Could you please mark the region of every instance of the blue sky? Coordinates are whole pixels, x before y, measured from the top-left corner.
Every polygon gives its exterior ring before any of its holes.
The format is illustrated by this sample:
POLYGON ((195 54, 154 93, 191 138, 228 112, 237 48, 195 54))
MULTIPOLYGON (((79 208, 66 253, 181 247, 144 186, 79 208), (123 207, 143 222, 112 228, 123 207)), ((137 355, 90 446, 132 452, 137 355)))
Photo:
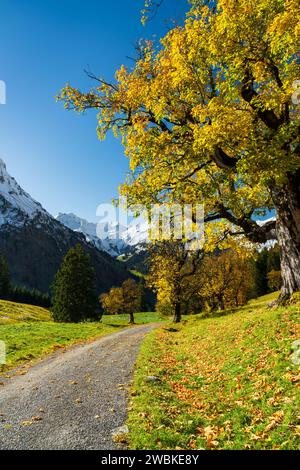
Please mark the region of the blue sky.
POLYGON ((159 38, 165 34, 171 19, 180 22, 188 8, 186 0, 166 0, 155 19, 143 27, 140 23, 140 11, 144 0, 26 0, 1 0, 0 19, 0 80, 6 81, 7 93, 7 105, 0 105, 0 157, 6 162, 8 170, 27 191, 55 216, 59 212, 73 212, 92 221, 97 219, 95 213, 98 204, 109 201, 116 196, 118 186, 123 180, 128 169, 128 161, 124 156, 121 144, 111 136, 104 142, 98 141, 96 133, 96 121, 94 113, 82 116, 64 110, 61 104, 56 103, 54 97, 67 81, 86 90, 91 83, 82 70, 87 67, 111 80, 116 69, 123 63, 128 63, 127 56, 133 55, 134 43, 141 37, 151 38, 154 34, 159 38))

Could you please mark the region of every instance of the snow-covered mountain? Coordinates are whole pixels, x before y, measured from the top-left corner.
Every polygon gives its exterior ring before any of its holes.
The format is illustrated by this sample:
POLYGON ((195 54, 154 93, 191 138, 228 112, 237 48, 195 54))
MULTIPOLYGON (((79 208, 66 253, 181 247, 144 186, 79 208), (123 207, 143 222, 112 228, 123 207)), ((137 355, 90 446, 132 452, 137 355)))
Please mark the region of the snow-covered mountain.
POLYGON ((22 189, 13 177, 11 177, 7 171, 4 161, 0 158, 0 226, 7 224, 18 227, 22 226, 27 223, 38 217, 45 219, 52 217, 44 208, 27 193, 22 189))
MULTIPOLYGON (((260 251, 265 248, 269 249, 268 250, 274 247, 277 244, 276 235, 274 231, 274 239, 271 239, 264 243, 259 245, 258 250, 259 251, 260 251)), ((262 226, 271 222, 275 222, 276 221, 276 217, 274 216, 264 220, 257 220, 257 224, 261 226, 262 226)))
POLYGON ((87 240, 91 242, 99 249, 105 251, 114 257, 132 252, 136 252, 144 248, 148 238, 148 226, 146 222, 134 224, 127 228, 114 222, 110 223, 107 222, 98 224, 89 222, 79 217, 72 213, 67 214, 59 213, 56 217, 57 220, 74 231, 84 234, 87 240))
POLYGON ((96 273, 97 286, 99 292, 107 291, 112 285, 119 285, 130 276, 125 266, 104 252, 104 248, 93 241, 93 224, 87 224, 84 228, 88 235, 75 228, 79 225, 72 226, 72 230, 57 220, 26 192, 21 187, 7 171, 5 163, 0 159, 0 254, 5 257, 8 263, 13 283, 37 288, 43 291, 48 291, 65 254, 72 247, 80 243, 89 254, 96 273))
MULTIPOLYGON (((132 226, 127 229, 115 223, 108 223, 98 224, 98 234, 101 230, 102 236, 100 239, 97 234, 97 224, 88 222, 72 213, 66 214, 59 213, 55 219, 66 227, 76 232, 83 234, 88 242, 90 242, 100 250, 104 251, 115 257, 129 251, 131 247, 136 247, 147 241, 147 225, 140 224, 132 226)), ((33 221, 38 225, 39 221, 53 223, 53 217, 44 209, 40 203, 36 201, 26 192, 21 187, 17 182, 7 171, 4 161, 0 158, 0 226, 5 224, 16 227, 21 227, 33 221)))

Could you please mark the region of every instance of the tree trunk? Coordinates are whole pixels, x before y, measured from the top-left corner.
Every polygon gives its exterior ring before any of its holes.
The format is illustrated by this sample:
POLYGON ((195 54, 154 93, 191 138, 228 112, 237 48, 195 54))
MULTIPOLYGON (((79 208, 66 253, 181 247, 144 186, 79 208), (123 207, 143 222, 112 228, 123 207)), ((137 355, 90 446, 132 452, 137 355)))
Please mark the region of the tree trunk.
POLYGON ((179 323, 181 320, 181 306, 180 302, 176 302, 175 305, 174 315, 173 319, 174 323, 179 323))
POLYGON ((221 296, 220 295, 218 299, 219 303, 219 310, 224 311, 225 309, 224 299, 222 295, 221 296))
POLYGON ((280 250, 281 270, 283 282, 279 302, 287 299, 295 292, 300 290, 300 170, 294 175, 289 177, 288 183, 280 188, 272 188, 272 197, 277 211, 276 220, 276 231, 277 239, 280 250))
POLYGON ((136 323, 134 321, 134 314, 133 313, 129 313, 130 319, 129 323, 132 324, 136 323))

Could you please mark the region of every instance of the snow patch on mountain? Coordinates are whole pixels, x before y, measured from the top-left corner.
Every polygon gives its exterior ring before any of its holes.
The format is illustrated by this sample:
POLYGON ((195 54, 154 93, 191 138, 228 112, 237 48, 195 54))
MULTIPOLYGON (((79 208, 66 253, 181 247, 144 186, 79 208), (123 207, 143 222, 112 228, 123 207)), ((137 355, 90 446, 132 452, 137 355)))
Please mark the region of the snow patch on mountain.
POLYGON ((6 224, 17 226, 21 226, 38 216, 51 217, 44 208, 27 193, 22 189, 13 177, 11 177, 7 171, 4 161, 0 158, 0 226, 6 224))
MULTIPOLYGON (((258 251, 260 251, 264 249, 265 248, 269 249, 268 250, 272 248, 277 244, 277 240, 274 238, 275 239, 271 239, 264 243, 259 245, 258 251)), ((276 217, 274 216, 272 217, 267 219, 261 220, 257 220, 257 224, 261 226, 262 226, 270 222, 274 222, 276 221, 276 217)))
POLYGON ((136 223, 131 225, 127 228, 115 222, 93 223, 79 217, 72 213, 66 214, 60 213, 55 217, 58 221, 73 230, 84 234, 87 240, 93 243, 98 249, 103 250, 115 257, 131 251, 138 251, 143 248, 148 239, 148 224, 145 222, 136 223))
POLYGON ((276 221, 276 217, 274 216, 272 217, 271 217, 267 219, 262 220, 258 220, 256 221, 258 225, 262 226, 266 224, 267 223, 271 222, 275 222, 276 221))

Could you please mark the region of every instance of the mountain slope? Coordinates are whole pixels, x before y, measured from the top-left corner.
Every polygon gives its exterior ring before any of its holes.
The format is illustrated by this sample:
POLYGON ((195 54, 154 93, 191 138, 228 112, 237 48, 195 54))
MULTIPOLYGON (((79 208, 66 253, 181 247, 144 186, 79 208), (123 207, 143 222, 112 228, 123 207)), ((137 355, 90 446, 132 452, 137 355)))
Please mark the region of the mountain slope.
POLYGON ((127 228, 116 223, 100 223, 98 224, 89 222, 84 219, 79 217, 72 213, 67 214, 59 213, 56 217, 57 220, 74 231, 81 233, 98 248, 106 252, 115 257, 123 254, 134 253, 144 248, 148 238, 148 228, 146 222, 130 226, 127 228))
POLYGON ((66 227, 49 214, 44 208, 19 186, 15 179, 10 176, 3 161, 0 159, 0 252, 8 261, 13 283, 25 285, 32 288, 37 288, 43 291, 48 291, 64 256, 69 249, 79 242, 90 255, 96 272, 97 286, 99 292, 107 291, 112 285, 118 285, 130 276, 123 265, 110 257, 107 253, 100 251, 92 244, 87 241, 85 236, 66 227))
MULTIPOLYGON (((78 233, 82 233, 88 241, 95 245, 98 249, 102 250, 114 257, 118 256, 123 253, 126 249, 126 245, 121 239, 117 239, 117 236, 112 233, 113 228, 107 225, 106 223, 107 227, 102 227, 103 237, 102 239, 97 236, 97 223, 91 223, 82 218, 79 217, 72 213, 67 214, 59 213, 56 217, 56 219, 65 226, 74 231, 78 233)), ((114 228, 114 233, 116 233, 117 227, 114 228)))
POLYGON ((36 201, 18 185, 15 179, 8 174, 5 163, 0 158, 0 226, 7 224, 18 227, 23 225, 33 219, 38 215, 43 218, 52 217, 43 208, 40 203, 36 201))

